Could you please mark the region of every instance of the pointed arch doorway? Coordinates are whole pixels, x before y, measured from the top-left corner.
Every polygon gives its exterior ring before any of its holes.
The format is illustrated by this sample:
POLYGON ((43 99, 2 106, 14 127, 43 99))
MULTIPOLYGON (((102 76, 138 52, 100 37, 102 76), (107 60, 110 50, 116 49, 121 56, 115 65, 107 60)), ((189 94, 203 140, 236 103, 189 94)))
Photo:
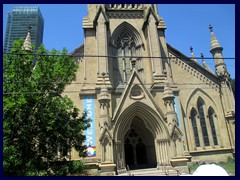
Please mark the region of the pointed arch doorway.
POLYGON ((143 120, 138 116, 135 116, 132 121, 130 128, 126 133, 124 137, 124 150, 126 167, 127 165, 131 170, 134 169, 149 168, 156 167, 157 165, 156 154, 155 149, 154 138, 152 134, 146 127, 143 120))

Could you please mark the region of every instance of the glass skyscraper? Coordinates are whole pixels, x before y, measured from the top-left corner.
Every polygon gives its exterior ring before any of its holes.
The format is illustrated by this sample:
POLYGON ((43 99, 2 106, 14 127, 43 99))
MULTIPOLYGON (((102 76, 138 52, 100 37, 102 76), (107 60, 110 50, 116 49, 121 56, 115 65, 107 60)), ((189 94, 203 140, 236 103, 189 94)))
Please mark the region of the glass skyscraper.
POLYGON ((14 41, 19 39, 21 38, 25 38, 27 34, 29 25, 32 27, 31 30, 31 41, 33 45, 37 48, 41 45, 43 40, 44 20, 40 10, 38 7, 26 6, 19 6, 13 8, 13 11, 8 13, 8 17, 6 30, 4 42, 4 50, 3 48, 4 53, 9 52, 10 52, 14 41))

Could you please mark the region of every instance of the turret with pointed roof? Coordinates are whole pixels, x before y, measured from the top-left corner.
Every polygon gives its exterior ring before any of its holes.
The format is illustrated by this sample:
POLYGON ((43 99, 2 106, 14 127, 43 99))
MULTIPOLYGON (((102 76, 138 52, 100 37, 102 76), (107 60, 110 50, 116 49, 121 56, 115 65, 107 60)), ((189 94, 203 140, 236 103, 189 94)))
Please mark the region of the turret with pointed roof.
POLYGON ((190 46, 191 59, 191 60, 196 61, 196 59, 194 55, 192 46, 190 46))
POLYGON ((215 65, 215 70, 217 74, 220 79, 221 85, 221 93, 223 104, 224 109, 225 113, 225 116, 232 120, 233 118, 234 120, 235 112, 235 103, 234 98, 231 87, 230 80, 230 75, 228 71, 227 72, 227 68, 223 58, 222 52, 223 48, 222 48, 213 32, 213 28, 211 24, 209 27, 211 34, 211 46, 210 51, 212 54, 214 59, 215 65))
POLYGON ((215 66, 215 70, 217 74, 223 81, 228 80, 230 75, 229 74, 226 68, 226 66, 223 57, 222 53, 223 49, 223 48, 218 41, 214 33, 213 34, 213 29, 212 25, 209 25, 209 27, 211 34, 210 48, 210 52, 212 53, 214 60, 215 66))
POLYGON ((210 67, 209 67, 204 59, 204 57, 203 53, 201 53, 202 63, 203 68, 210 72, 210 73, 214 74, 210 67))
POLYGON ((23 49, 28 51, 32 51, 31 36, 30 31, 31 33, 31 28, 32 28, 30 24, 28 27, 28 32, 23 45, 23 49))

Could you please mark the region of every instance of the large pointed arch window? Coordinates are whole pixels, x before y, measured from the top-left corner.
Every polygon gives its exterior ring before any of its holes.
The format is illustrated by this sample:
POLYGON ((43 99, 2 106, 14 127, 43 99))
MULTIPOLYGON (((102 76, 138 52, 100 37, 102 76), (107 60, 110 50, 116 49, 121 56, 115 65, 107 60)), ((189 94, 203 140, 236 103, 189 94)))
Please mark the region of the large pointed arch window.
POLYGON ((192 129, 192 133, 190 134, 194 137, 195 143, 195 147, 199 147, 203 148, 207 147, 208 149, 214 146, 220 145, 217 136, 217 131, 216 126, 217 120, 217 116, 212 106, 206 107, 206 105, 204 101, 201 97, 198 97, 196 104, 196 106, 191 109, 189 117, 191 121, 192 129))
POLYGON ((213 141, 214 143, 214 145, 218 145, 217 134, 216 136, 216 131, 214 123, 215 119, 216 121, 216 116, 214 110, 210 107, 208 111, 209 121, 211 129, 213 141))
POLYGON ((113 66, 115 67, 113 67, 115 71, 114 79, 117 81, 116 84, 127 84, 128 80, 129 80, 132 73, 134 66, 137 71, 140 78, 143 78, 143 70, 144 72, 143 64, 143 60, 139 57, 142 55, 141 50, 143 46, 142 40, 140 35, 138 31, 130 24, 126 22, 123 22, 115 29, 112 35, 112 44, 114 48, 113 54, 116 55, 116 61, 113 66))
POLYGON ((204 104, 203 100, 199 98, 197 103, 199 115, 201 128, 202 129, 202 133, 205 147, 206 146, 209 146, 210 145, 209 142, 208 134, 207 129, 205 117, 204 108, 204 104))
POLYGON ((197 120, 197 113, 195 109, 193 108, 191 111, 191 118, 193 131, 194 135, 195 143, 196 147, 200 147, 199 134, 198 135, 197 120))

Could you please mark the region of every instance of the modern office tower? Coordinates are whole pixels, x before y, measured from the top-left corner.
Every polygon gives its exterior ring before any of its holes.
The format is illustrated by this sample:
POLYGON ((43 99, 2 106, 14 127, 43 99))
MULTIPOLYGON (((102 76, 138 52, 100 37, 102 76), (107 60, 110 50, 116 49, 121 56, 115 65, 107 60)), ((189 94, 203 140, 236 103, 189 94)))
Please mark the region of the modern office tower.
POLYGON ((14 41, 19 39, 21 38, 25 38, 28 32, 28 27, 31 26, 31 39, 32 43, 35 47, 35 49, 41 45, 43 40, 44 21, 43 17, 39 8, 35 6, 17 6, 19 7, 14 7, 12 12, 9 12, 8 17, 6 30, 4 42, 4 53, 10 52, 11 49, 14 41))

